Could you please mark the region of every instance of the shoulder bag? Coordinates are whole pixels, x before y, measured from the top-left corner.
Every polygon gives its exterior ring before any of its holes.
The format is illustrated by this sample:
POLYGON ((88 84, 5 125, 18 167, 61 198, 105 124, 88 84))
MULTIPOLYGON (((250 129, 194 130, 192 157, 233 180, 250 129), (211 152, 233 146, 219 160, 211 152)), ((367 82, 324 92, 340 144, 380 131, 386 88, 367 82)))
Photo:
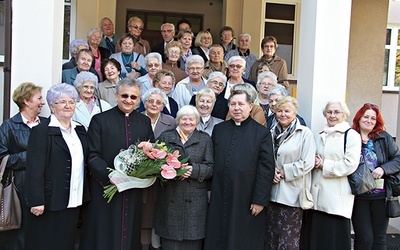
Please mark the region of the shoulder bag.
POLYGON ((6 181, 4 187, 2 181, 4 172, 9 155, 6 155, 2 160, 0 167, 0 231, 6 231, 15 229, 19 229, 21 225, 22 216, 21 211, 20 201, 17 194, 16 188, 14 184, 14 180, 13 171, 11 171, 6 181))
POLYGON ((386 176, 387 188, 388 186, 391 190, 391 196, 395 197, 400 196, 400 172, 396 172, 398 173, 391 174, 386 176))
POLYGON ((306 187, 306 183, 304 171, 303 172, 303 187, 299 196, 299 201, 300 207, 304 210, 310 209, 313 207, 314 203, 312 195, 308 189, 306 187))

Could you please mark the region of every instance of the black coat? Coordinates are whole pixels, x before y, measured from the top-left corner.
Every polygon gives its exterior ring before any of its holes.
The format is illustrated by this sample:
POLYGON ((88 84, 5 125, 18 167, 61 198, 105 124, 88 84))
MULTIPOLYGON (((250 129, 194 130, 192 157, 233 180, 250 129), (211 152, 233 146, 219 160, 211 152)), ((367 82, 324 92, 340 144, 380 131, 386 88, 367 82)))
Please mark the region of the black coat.
POLYGON ((89 144, 88 166, 90 173, 89 183, 91 194, 91 200, 88 204, 85 213, 83 232, 80 244, 80 249, 96 250, 125 249, 140 249, 141 207, 142 189, 130 189, 120 193, 117 192, 109 204, 103 196, 104 186, 110 184, 108 175, 110 171, 106 168, 114 168, 114 159, 122 149, 127 149, 130 145, 140 141, 154 140, 150 119, 134 110, 128 117, 117 106, 109 110, 93 116, 88 130, 89 144))
POLYGON ((165 63, 167 58, 165 54, 164 43, 163 41, 163 43, 155 45, 151 48, 151 52, 155 52, 159 53, 162 57, 163 64, 164 63, 165 63))
POLYGON ((209 250, 221 249, 238 250, 246 249, 261 250, 264 246, 266 208, 256 216, 251 215, 250 205, 255 204, 268 206, 275 166, 271 135, 267 129, 250 118, 242 122, 240 126, 236 126, 234 120, 229 120, 216 125, 213 130, 214 160, 214 169, 213 173, 210 204, 207 221, 205 244, 204 249, 209 250))
POLYGON ((192 53, 195 55, 198 55, 202 57, 204 61, 205 64, 208 60, 209 60, 203 50, 199 47, 196 47, 192 49, 192 53))
MULTIPOLYGON (((27 153, 26 186, 27 207, 31 207, 45 205, 45 210, 54 211, 62 210, 67 208, 69 200, 69 196, 71 169, 72 164, 70 152, 59 127, 55 127, 49 126, 50 119, 33 128, 29 137, 27 153)), ((87 140, 85 126, 75 126, 75 130, 81 142, 84 158, 87 154, 87 140)), ((86 181, 84 177, 84 183, 83 202, 89 201, 89 190, 86 181)))
MULTIPOLYGON (((224 98, 226 87, 216 98, 216 100, 212 111, 211 116, 224 120, 226 120, 226 116, 229 110, 228 104, 228 100, 224 98)), ((195 106, 196 106, 195 100, 196 96, 197 95, 193 95, 190 101, 190 105, 195 106)))

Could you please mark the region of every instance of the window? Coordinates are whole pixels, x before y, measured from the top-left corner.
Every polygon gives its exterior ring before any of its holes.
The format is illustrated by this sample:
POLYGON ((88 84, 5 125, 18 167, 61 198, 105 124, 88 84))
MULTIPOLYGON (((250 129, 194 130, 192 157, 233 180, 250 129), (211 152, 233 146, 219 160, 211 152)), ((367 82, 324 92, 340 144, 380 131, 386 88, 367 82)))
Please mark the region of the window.
POLYGON ((383 90, 395 91, 399 91, 400 81, 400 27, 390 27, 387 29, 386 36, 385 54, 384 65, 383 88, 383 90))
POLYGON ((269 1, 265 3, 264 37, 270 35, 276 37, 278 42, 277 54, 285 60, 287 64, 288 74, 292 76, 294 75, 294 59, 295 39, 296 27, 297 15, 296 17, 297 9, 297 3, 288 4, 278 3, 274 3, 269 1))
POLYGON ((64 3, 64 24, 63 45, 63 60, 68 60, 70 56, 69 49, 69 45, 71 41, 75 39, 75 21, 76 0, 65 0, 64 3))
POLYGON ((4 62, 5 44, 5 1, 1 0, 3 1, 0 1, 0 62, 4 62))

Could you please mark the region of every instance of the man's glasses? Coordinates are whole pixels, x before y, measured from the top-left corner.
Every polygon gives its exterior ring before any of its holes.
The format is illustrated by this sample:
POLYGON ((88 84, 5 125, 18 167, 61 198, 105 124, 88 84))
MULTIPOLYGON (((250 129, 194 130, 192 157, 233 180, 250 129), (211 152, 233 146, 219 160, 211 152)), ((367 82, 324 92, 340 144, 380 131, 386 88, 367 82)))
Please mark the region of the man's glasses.
POLYGON ((130 95, 130 96, 127 94, 117 94, 120 95, 123 99, 127 99, 130 98, 132 100, 137 100, 138 98, 138 96, 134 95, 130 95))

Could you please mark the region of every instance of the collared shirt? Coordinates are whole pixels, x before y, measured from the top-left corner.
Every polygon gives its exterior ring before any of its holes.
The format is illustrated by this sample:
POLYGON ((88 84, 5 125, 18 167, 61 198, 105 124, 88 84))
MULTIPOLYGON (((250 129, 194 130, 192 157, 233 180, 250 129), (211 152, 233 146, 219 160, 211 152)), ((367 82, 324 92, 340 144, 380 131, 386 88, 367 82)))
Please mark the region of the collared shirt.
POLYGON ((31 128, 37 126, 39 123, 40 125, 40 120, 38 116, 33 120, 35 121, 29 121, 26 117, 25 118, 21 112, 21 114, 22 120, 24 124, 25 124, 29 127, 31 128))
POLYGON ((71 171, 70 184, 68 208, 73 208, 82 205, 83 195, 84 171, 84 158, 82 145, 80 140, 74 128, 79 124, 71 120, 71 133, 67 131, 67 129, 63 127, 57 118, 51 114, 49 126, 58 127, 61 129, 62 136, 68 147, 71 157, 71 171))

